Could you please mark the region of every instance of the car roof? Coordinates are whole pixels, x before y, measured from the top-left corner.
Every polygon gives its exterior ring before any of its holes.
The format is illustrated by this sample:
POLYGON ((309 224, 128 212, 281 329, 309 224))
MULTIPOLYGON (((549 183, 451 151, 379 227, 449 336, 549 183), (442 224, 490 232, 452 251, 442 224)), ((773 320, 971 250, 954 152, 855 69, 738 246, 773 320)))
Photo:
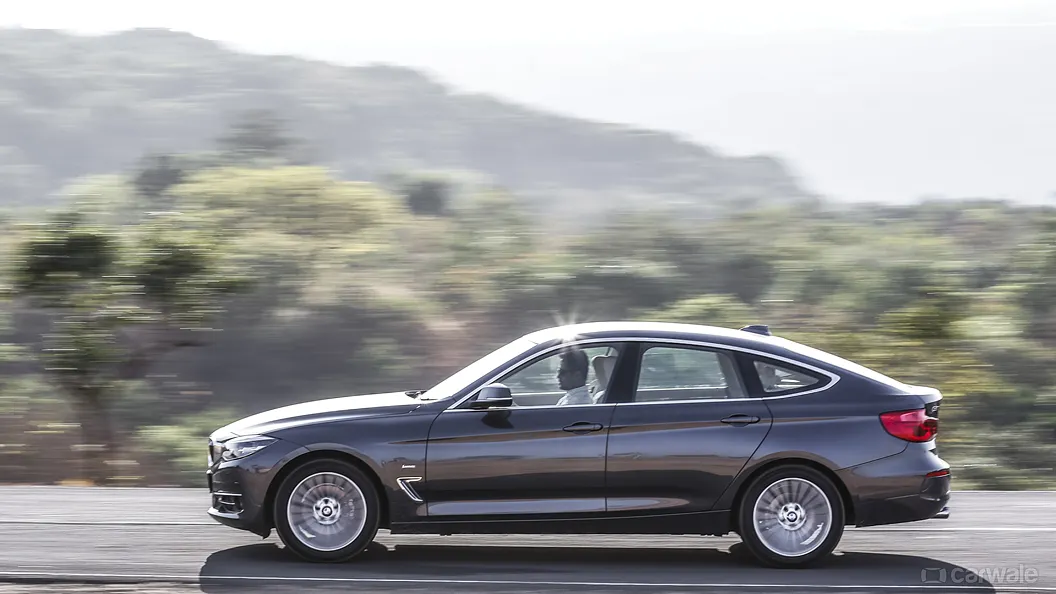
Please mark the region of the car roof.
POLYGON ((607 321, 578 323, 556 326, 539 330, 524 336, 535 342, 540 343, 562 338, 602 336, 616 334, 625 334, 634 336, 665 337, 673 338, 690 336, 699 340, 718 339, 727 339, 722 342, 752 343, 773 346, 775 342, 773 337, 736 329, 708 325, 670 322, 636 321, 607 321))

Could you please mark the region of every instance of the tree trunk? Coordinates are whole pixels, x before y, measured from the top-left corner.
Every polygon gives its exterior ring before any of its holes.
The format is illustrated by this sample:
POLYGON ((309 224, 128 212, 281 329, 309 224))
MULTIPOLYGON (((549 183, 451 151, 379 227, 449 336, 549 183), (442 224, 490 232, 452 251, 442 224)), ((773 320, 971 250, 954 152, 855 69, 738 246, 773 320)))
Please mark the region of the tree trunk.
POLYGON ((112 431, 108 414, 101 389, 95 388, 79 388, 77 395, 78 413, 82 434, 84 478, 96 485, 105 485, 110 483, 111 475, 109 462, 115 450, 112 431))

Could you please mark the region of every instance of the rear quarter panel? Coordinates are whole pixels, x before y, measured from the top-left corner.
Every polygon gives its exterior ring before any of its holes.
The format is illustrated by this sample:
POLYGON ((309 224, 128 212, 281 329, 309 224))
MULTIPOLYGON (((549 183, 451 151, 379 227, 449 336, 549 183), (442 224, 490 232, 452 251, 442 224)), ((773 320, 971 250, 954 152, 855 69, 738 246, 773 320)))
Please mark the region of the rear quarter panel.
POLYGON ((889 435, 878 420, 881 412, 921 406, 921 398, 910 394, 878 394, 878 388, 874 383, 845 375, 837 384, 826 390, 809 394, 763 399, 773 416, 771 430, 752 458, 717 503, 716 509, 728 509, 733 505, 741 487, 766 466, 782 461, 805 460, 819 464, 836 473, 840 470, 899 454, 905 450, 909 443, 889 435))

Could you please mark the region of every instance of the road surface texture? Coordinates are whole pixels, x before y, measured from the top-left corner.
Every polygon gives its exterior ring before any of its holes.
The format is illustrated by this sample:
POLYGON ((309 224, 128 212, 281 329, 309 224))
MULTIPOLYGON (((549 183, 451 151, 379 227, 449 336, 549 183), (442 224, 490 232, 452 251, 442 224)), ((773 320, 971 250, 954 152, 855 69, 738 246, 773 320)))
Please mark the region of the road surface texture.
POLYGON ((206 514, 208 493, 197 489, 123 489, 0 486, 0 593, 122 593, 135 594, 335 592, 482 593, 552 593, 839 592, 1056 592, 1056 492, 956 492, 951 502, 952 518, 881 528, 848 529, 835 557, 823 567, 806 570, 775 570, 756 567, 737 538, 584 536, 435 537, 379 535, 377 543, 360 559, 344 564, 309 564, 292 559, 274 535, 266 540, 216 524, 206 514))

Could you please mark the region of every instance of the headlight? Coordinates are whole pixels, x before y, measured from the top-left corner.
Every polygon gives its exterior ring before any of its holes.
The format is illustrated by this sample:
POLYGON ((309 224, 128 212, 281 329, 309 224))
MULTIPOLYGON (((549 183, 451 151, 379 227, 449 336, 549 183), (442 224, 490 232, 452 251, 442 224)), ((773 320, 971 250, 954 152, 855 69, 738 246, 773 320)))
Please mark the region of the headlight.
POLYGON ((208 461, 210 465, 220 461, 224 451, 224 447, 223 443, 219 443, 210 441, 209 446, 209 457, 208 461))
POLYGON ((230 461, 246 457, 268 446, 276 440, 273 438, 262 436, 247 436, 232 439, 224 443, 221 456, 224 461, 230 461))

